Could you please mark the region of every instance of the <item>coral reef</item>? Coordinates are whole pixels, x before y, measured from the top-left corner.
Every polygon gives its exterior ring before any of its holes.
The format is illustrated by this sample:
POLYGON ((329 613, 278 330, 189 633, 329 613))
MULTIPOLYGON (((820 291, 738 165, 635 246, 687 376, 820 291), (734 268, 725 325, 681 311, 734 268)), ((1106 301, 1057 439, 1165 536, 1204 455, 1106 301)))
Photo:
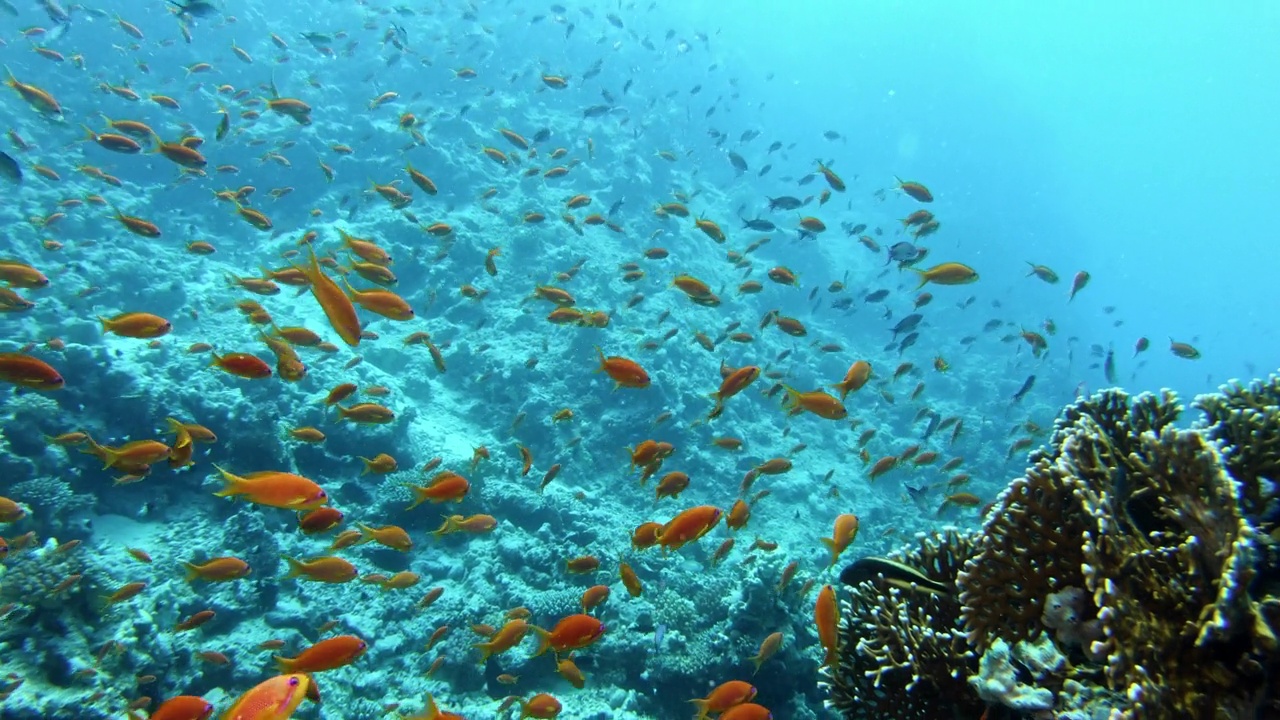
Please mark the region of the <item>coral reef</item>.
MULTIPOLYGON (((895 587, 882 578, 855 585, 852 598, 842 604, 840 640, 841 661, 827 671, 831 705, 848 718, 937 718, 954 711, 975 718, 982 713, 983 702, 969 690, 966 677, 978 670, 978 656, 969 645, 960 624, 960 606, 954 595, 895 587)), ((950 530, 940 536, 921 538, 919 548, 897 554, 892 558, 917 570, 937 582, 953 588, 957 574, 975 549, 975 537, 950 530)))
POLYGON ((1097 707, 1108 707, 1111 718, 1251 717, 1280 712, 1274 677, 1280 669, 1280 647, 1274 634, 1280 614, 1275 543, 1275 476, 1280 464, 1280 379, 1244 386, 1234 385, 1194 402, 1207 416, 1191 430, 1174 427, 1183 410, 1172 392, 1131 397, 1118 390, 1109 390, 1064 408, 1047 446, 1032 453, 1030 468, 998 497, 977 535, 937 537, 898 559, 957 592, 953 595, 889 587, 885 577, 858 583, 844 609, 840 661, 831 673, 831 703, 847 717, 978 717, 989 703, 996 717, 1089 717, 1097 707))

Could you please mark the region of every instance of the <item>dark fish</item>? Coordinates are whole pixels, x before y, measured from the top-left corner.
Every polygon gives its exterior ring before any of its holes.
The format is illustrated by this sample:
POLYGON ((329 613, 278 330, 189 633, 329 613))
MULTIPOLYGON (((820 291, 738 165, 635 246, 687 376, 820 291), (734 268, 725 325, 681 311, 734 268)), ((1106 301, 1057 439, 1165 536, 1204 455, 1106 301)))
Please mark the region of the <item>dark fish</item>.
POLYGON ((826 139, 831 140, 836 140, 842 137, 838 131, 828 130, 823 134, 826 139))
POLYGON ((307 41, 314 47, 322 50, 328 48, 333 42, 333 38, 326 34, 310 32, 300 33, 301 37, 307 41))
POLYGON ((23 172, 20 166, 11 156, 4 152, 0 152, 0 174, 5 180, 14 184, 21 184, 23 179, 23 172))
POLYGON ((759 136, 760 132, 757 130, 750 130, 744 131, 740 137, 740 142, 748 142, 759 136))
POLYGON ((608 211, 608 215, 611 216, 617 213, 617 211, 621 209, 626 199, 619 199, 613 203, 610 207, 608 211))
POLYGON ((0 0, 0 7, 10 14, 15 17, 19 15, 19 10, 14 6, 7 0, 0 0))
POLYGON ((762 177, 768 173, 769 173, 772 168, 772 164, 766 164, 758 173, 758 177, 762 177))
POLYGON ((865 302, 879 302, 885 299, 889 295, 889 290, 885 289, 881 289, 868 294, 864 297, 865 302))
POLYGON ((831 304, 832 309, 846 310, 850 308, 852 304, 852 298, 847 296, 836 299, 831 304))
POLYGON ((928 440, 937 429, 941 419, 939 415, 934 414, 930 416, 929 422, 921 439, 928 440))
POLYGON ((798 181, 798 185, 803 186, 810 184, 818 176, 814 174, 810 174, 803 177, 798 181))
POLYGON ((620 17, 615 14, 611 13, 606 16, 607 21, 616 28, 621 29, 624 27, 623 23, 620 17))
POLYGON ((607 89, 601 89, 601 96, 607 103, 612 104, 616 101, 614 97, 607 89))
POLYGON ((901 319, 892 329, 895 338, 900 333, 908 333, 915 329, 923 319, 922 313, 913 313, 901 319))
POLYGON ((927 485, 917 488, 904 484, 904 487, 907 491, 909 496, 913 501, 918 502, 925 500, 929 489, 927 485))
POLYGON ((703 85, 699 84, 690 89, 689 95, 694 95, 698 94, 702 90, 702 86, 703 85))
POLYGON ((763 219, 746 220, 745 218, 741 218, 744 223, 744 229, 751 229, 757 231, 767 232, 775 230, 776 226, 770 221, 763 219))
POLYGON ((918 569, 887 558, 875 557, 863 557, 848 566, 840 573, 840 581, 845 585, 856 586, 863 582, 872 582, 881 576, 889 585, 902 589, 914 589, 941 595, 951 594, 951 589, 946 585, 930 578, 918 569))
POLYGON ((612 109, 612 105, 596 105, 586 108, 583 112, 583 118, 593 118, 602 116, 610 112, 612 109))
POLYGON ((776 198, 769 198, 769 210, 793 210, 802 206, 804 202, 792 196, 781 196, 776 198))
POLYGON ((621 92, 625 95, 633 84, 634 80, 629 78, 624 85, 621 92))
POLYGON ((1012 402, 1018 402, 1034 387, 1036 376, 1031 374, 1024 382, 1020 389, 1013 395, 1012 402))
POLYGON ((988 332, 999 328, 1003 325, 1003 321, 999 319, 991 319, 983 326, 983 330, 988 332))
POLYGON ((749 169, 747 163, 743 157, 735 152, 729 151, 728 157, 735 170, 740 174, 745 172, 749 169))
POLYGON ((551 134, 551 130, 548 128, 543 128, 538 130, 533 137, 533 142, 544 142, 550 138, 551 134))
POLYGON ((393 43, 400 49, 406 49, 408 46, 408 42, 407 31, 401 26, 391 23, 391 29, 394 34, 394 39, 393 43))
POLYGON ((1104 363, 1104 375, 1109 383, 1116 383, 1116 373, 1114 357, 1114 353, 1112 350, 1108 350, 1104 363))
POLYGON ((767 152, 770 153, 782 148, 783 144, 779 141, 776 141, 770 145, 767 152))
POLYGON ((898 347, 898 354, 901 356, 906 349, 915 345, 920 336, 918 332, 910 332, 901 342, 898 347))
POLYGON ((921 249, 908 242, 903 241, 893 244, 888 250, 888 260, 886 264, 893 262, 911 262, 917 259, 921 249))
POLYGON ((188 0, 185 4, 177 2, 174 0, 168 0, 170 5, 174 6, 177 9, 175 14, 180 18, 186 15, 197 17, 207 17, 217 13, 218 9, 213 3, 205 0, 188 0))
POLYGON ((69 23, 71 19, 69 12, 62 8, 58 0, 44 0, 41 4, 52 22, 57 23, 69 23))

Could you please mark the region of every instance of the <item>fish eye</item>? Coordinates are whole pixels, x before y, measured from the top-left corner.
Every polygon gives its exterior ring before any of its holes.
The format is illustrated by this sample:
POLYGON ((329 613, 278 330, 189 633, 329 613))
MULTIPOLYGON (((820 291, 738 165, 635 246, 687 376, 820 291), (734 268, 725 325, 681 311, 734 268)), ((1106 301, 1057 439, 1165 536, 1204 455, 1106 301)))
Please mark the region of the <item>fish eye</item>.
POLYGON ((289 683, 290 687, 296 687, 300 682, 297 677, 289 677, 289 683))

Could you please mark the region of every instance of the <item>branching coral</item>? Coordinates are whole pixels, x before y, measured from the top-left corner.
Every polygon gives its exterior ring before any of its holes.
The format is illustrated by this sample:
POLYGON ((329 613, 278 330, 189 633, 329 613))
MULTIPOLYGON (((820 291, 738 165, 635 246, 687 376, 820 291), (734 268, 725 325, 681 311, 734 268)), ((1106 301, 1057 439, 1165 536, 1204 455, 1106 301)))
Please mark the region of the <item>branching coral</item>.
MULTIPOLYGON (((1190 431, 1174 427, 1182 410, 1172 392, 1134 396, 1113 390, 1073 403, 1056 423, 1050 445, 1031 454, 1031 467, 999 496, 980 533, 966 541, 950 576, 928 573, 958 588, 958 597, 888 589, 869 581, 857 585, 845 610, 841 664, 831 672, 831 702, 849 718, 886 714, 913 717, 967 717, 975 699, 956 679, 975 676, 974 687, 1012 713, 1028 711, 991 688, 1026 688, 1019 697, 1056 698, 1053 717, 1077 717, 1080 697, 1109 698, 1113 718, 1254 717, 1262 708, 1280 709, 1274 678, 1280 671, 1280 604, 1275 480, 1280 473, 1280 378, 1196 399, 1208 418, 1190 431), (1032 642, 1054 644, 1073 658, 1067 674, 1035 680, 990 653, 1032 642), (978 671, 977 657, 987 657, 986 675, 978 671)), ((921 556, 909 553, 902 561, 918 566, 921 556)))

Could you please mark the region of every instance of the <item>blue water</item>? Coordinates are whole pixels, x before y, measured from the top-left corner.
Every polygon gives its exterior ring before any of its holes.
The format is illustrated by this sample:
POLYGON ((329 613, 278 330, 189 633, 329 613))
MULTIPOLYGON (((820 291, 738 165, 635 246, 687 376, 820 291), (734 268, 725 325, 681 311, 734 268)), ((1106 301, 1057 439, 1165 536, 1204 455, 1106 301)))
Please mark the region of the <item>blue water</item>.
POLYGON ((1021 437, 1039 445, 1060 407, 1082 393, 1118 384, 1133 393, 1170 387, 1185 398, 1270 371, 1280 354, 1271 277, 1280 260, 1267 210, 1276 194, 1279 8, 1263 2, 1223 9, 1150 3, 1082 6, 822 3, 550 4, 226 3, 208 17, 188 20, 190 43, 164 3, 87 3, 60 25, 34 0, 0 8, 0 62, 62 103, 61 117, 40 114, 9 88, 0 94, 4 126, 30 145, 3 144, 25 178, 5 185, 0 258, 32 265, 50 278, 48 288, 12 288, 35 307, 2 315, 1 352, 25 352, 57 369, 67 386, 56 392, 19 391, 0 399, 0 496, 22 504, 26 516, 0 527, 11 548, 0 583, 0 673, 12 684, 0 717, 115 717, 183 693, 204 696, 220 711, 277 670, 259 643, 278 638, 289 657, 332 634, 357 634, 372 647, 350 665, 316 674, 325 702, 298 709, 297 718, 378 718, 389 703, 418 714, 429 691, 443 710, 491 718, 503 697, 555 694, 566 718, 677 717, 721 681, 751 680, 775 718, 825 717, 812 604, 849 559, 892 551, 917 531, 980 526, 979 507, 939 509, 955 471, 973 476, 963 489, 987 503, 1025 467, 1021 437), (334 535, 303 536, 291 510, 218 500, 215 463, 237 474, 278 469, 314 479, 345 514, 343 525, 401 525, 416 543, 408 554, 367 545, 340 551, 365 575, 415 571, 421 582, 405 590, 286 582, 281 558, 324 555, 334 535), (297 240, 314 229, 316 251, 346 265, 337 228, 385 247, 415 319, 400 323, 360 310, 368 339, 347 348, 306 289, 255 297, 225 280, 305 261, 297 240), (580 611, 579 595, 594 583, 611 585, 603 638, 573 656, 589 679, 579 690, 530 641, 479 665, 474 623, 502 626, 506 610, 525 605, 540 628, 580 611), (144 480, 112 484, 122 473, 45 437, 80 430, 109 445, 164 436, 168 416, 211 427, 218 442, 196 445, 193 467, 172 471, 161 458, 144 480), (305 380, 244 380, 216 370, 195 342, 276 362, 234 303, 258 300, 279 326, 305 326, 336 346, 332 353, 299 346, 305 380), (773 457, 790 457, 790 473, 758 477, 745 498, 765 489, 745 530, 717 527, 676 554, 631 548, 632 529, 700 504, 730 510, 746 472, 773 457), (158 154, 118 155, 85 140, 82 125, 105 134, 107 118, 147 122, 164 141, 203 136, 206 172, 186 174, 158 154), (924 207, 941 221, 920 268, 957 261, 979 273, 974 284, 916 287, 918 275, 887 260, 886 248, 910 240, 899 220, 924 207), (786 415, 776 381, 806 392, 838 382, 856 359, 874 366, 871 383, 846 398, 847 419, 786 415), (688 472, 689 489, 654 503, 654 481, 641 488, 623 450, 648 439, 672 442, 676 453, 655 473, 688 472), (352 402, 382 402, 397 414, 387 426, 336 425, 321 401, 341 381, 361 386, 352 402), (472 482, 462 503, 404 509, 435 456, 472 482), (545 283, 573 292, 579 309, 610 312, 606 329, 548 323, 553 304, 528 297, 545 283), (96 316, 150 312, 172 321, 173 332, 153 341, 102 334, 96 316), (186 584, 179 563, 226 555, 247 560, 252 574, 224 584, 186 584), (766 373, 707 422, 722 366, 760 365, 766 373), (597 369, 596 348, 642 364, 652 385, 618 389, 597 369), (833 569, 821 544, 839 513, 858 514, 861 533, 833 569), (494 515, 493 533, 432 539, 443 514, 494 515), (245 185, 273 229, 253 229, 213 193, 245 185), (917 444, 939 460, 869 479, 870 463, 917 444), (66 203, 95 195, 161 228, 156 240, 129 234, 103 205, 66 203), (932 292, 915 345, 901 350, 889 328, 913 312, 918 291, 932 292), (264 108, 272 86, 313 106, 309 126, 264 108), (702 307, 670 285, 681 272, 703 279, 723 303, 702 307), (820 206, 816 158, 828 164, 849 186, 820 206), (409 219, 370 190, 394 181, 413 197, 409 219), (804 322, 809 334, 796 339, 760 322, 771 309, 804 322), (754 677, 749 659, 775 630, 785 641, 754 677), (129 582, 149 583, 139 596, 103 611, 102 598, 129 582), (634 566, 645 591, 633 599, 618 580, 620 560, 634 566), (590 553, 602 562, 597 573, 568 575, 563 562, 590 553), (926 184, 935 200, 923 205, 897 189, 895 178, 926 184), (362 476, 360 459, 392 454, 396 471, 362 476), (218 619, 178 634, 175 622, 208 607, 218 619), (813 198, 800 210, 769 212, 767 197, 813 198), (719 223, 728 240, 719 245, 693 226, 697 216, 719 223), (282 439, 301 425, 323 430, 321 445, 282 439), (405 336, 429 332, 448 370, 405 336), (807 238, 795 230, 802 214, 821 218, 827 231, 807 238), (653 208, 683 198, 692 216, 660 218, 653 208), (403 172, 409 161, 440 190, 428 196, 403 172), (961 422, 925 439, 924 413, 961 422), (1035 359, 1020 331, 1043 333, 1049 350, 1035 359), (533 142, 536 154, 516 148, 497 132, 507 127, 533 142), (766 279, 775 265, 795 271, 798 288, 766 279), (1058 284, 1027 277, 1029 262, 1053 268, 1058 284), (726 256, 767 235, 771 240, 737 264, 726 256), (403 112, 416 115, 422 142, 396 124, 403 112), (214 140, 220 106, 231 112, 231 133, 214 140), (89 164, 120 179, 119 188, 76 169, 89 164), (1176 358, 1169 340, 1194 345, 1200 359, 1176 358), (711 445, 721 435, 746 441, 737 454, 711 445), (582 223, 591 212, 606 215, 622 232, 582 223), (709 557, 730 536, 737 546, 714 568, 709 557), (99 89, 105 83, 138 91, 137 103, 99 89), (484 156, 485 146, 519 157, 505 167, 484 156), (1072 276, 1082 270, 1092 279, 1069 303, 1072 276), (432 587, 446 591, 427 611, 414 605, 432 587), (443 241, 421 229, 439 221, 454 227, 443 241), (776 223, 771 233, 741 228, 754 217, 776 223), (322 53, 299 33, 331 34, 322 53), (186 252, 197 239, 217 247, 213 256, 186 252), (431 652, 425 642, 444 624, 452 630, 431 652), (177 111, 148 101, 153 92, 176 99, 177 111), (1011 398, 1030 374, 1036 384, 1019 403, 1011 398), (140 564, 124 548, 141 547, 156 561, 140 564), (534 466, 523 475, 518 446, 530 449, 534 466), (564 207, 579 192, 592 196, 586 209, 564 207), (488 293, 477 301, 459 294, 464 283, 488 293), (738 292, 745 279, 764 283, 758 295, 738 292), (566 77, 567 88, 550 89, 541 75, 566 77), (554 164, 571 168, 564 178, 541 177, 554 164), (861 459, 859 435, 877 428, 861 459), (708 353, 694 333, 720 340, 708 353), (1114 352, 1114 382, 1101 365, 1114 352), (472 467, 476 446, 492 454, 472 467))

